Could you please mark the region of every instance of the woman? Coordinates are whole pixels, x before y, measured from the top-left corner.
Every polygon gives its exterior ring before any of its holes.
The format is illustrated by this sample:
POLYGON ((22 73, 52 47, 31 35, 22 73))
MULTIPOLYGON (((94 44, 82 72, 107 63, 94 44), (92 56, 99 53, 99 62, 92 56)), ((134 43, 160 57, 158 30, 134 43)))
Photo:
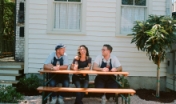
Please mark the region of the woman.
MULTIPOLYGON (((76 57, 75 57, 71 66, 71 69, 76 71, 79 70, 90 70, 91 66, 91 58, 90 58, 88 49, 85 45, 81 45, 80 47, 79 45, 78 52, 78 53, 76 57)), ((87 75, 83 76, 82 74, 75 74, 72 76, 72 80, 76 87, 79 88, 87 88, 89 83, 89 76, 87 75)), ((82 99, 84 97, 84 93, 82 92, 78 92, 77 91, 76 96, 75 104, 83 104, 82 99)))

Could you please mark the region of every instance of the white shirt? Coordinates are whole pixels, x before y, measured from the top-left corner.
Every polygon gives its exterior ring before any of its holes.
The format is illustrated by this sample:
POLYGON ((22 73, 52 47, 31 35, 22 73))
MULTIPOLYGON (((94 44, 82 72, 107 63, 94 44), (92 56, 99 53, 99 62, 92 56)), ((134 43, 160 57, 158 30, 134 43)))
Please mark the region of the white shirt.
POLYGON ((110 62, 110 58, 111 60, 111 63, 113 68, 116 68, 121 66, 121 65, 117 57, 113 55, 111 55, 109 56, 111 57, 107 60, 106 61, 102 55, 98 55, 95 59, 94 62, 100 66, 98 67, 101 67, 102 61, 103 60, 105 62, 110 62))
POLYGON ((52 52, 48 57, 44 63, 45 64, 49 64, 53 63, 54 59, 54 57, 57 59, 63 58, 63 65, 69 65, 68 58, 66 53, 64 53, 64 55, 59 58, 56 56, 56 52, 52 52))

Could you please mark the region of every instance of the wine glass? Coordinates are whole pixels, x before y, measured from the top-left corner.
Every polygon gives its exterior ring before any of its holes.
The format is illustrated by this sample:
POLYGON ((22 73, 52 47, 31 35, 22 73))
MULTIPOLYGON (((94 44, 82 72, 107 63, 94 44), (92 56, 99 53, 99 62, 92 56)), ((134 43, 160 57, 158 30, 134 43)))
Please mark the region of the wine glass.
POLYGON ((74 64, 74 69, 76 70, 78 67, 78 62, 76 60, 74 64))
POLYGON ((58 67, 60 67, 60 62, 58 60, 56 63, 57 68, 58 67))
POLYGON ((110 66, 110 62, 107 62, 106 65, 106 66, 109 70, 110 66))

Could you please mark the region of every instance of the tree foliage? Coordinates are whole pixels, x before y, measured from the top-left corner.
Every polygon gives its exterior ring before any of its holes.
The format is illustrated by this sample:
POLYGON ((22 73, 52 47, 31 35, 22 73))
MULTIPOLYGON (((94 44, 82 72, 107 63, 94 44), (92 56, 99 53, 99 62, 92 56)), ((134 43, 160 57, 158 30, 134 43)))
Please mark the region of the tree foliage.
POLYGON ((0 23, 0 45, 1 43, 0 47, 0 51, 13 51, 15 34, 14 28, 15 28, 15 3, 10 1, 11 0, 0 0, 0 6, 1 4, 0 11, 0 20, 3 20, 0 23))
POLYGON ((140 50, 146 52, 150 60, 153 60, 154 63, 157 64, 157 82, 156 97, 159 97, 160 81, 160 70, 159 72, 160 66, 160 62, 164 60, 166 53, 167 50, 172 49, 172 46, 175 42, 176 44, 176 20, 174 20, 171 18, 166 16, 162 16, 150 15, 147 21, 136 21, 134 26, 132 30, 133 30, 134 33, 131 35, 135 36, 133 37, 131 43, 135 43, 139 51, 140 50))
POLYGON ((150 15, 148 19, 149 20, 143 21, 136 21, 134 26, 132 30, 133 30, 134 33, 131 35, 135 35, 134 36, 131 42, 131 43, 135 43, 139 51, 140 50, 145 51, 149 57, 150 60, 154 60, 152 61, 156 64, 158 64, 158 61, 163 61, 166 54, 166 50, 172 48, 172 44, 176 42, 176 33, 175 35, 176 29, 176 21, 169 17, 163 16, 150 15))

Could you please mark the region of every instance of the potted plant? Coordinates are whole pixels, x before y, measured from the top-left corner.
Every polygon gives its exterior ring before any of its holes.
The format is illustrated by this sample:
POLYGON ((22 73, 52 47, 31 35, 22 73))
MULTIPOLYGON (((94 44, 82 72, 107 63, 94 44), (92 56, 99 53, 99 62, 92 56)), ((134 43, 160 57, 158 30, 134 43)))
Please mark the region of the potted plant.
POLYGON ((146 52, 150 60, 154 60, 153 61, 157 66, 157 84, 156 93, 156 97, 159 97, 160 85, 160 64, 164 59, 167 51, 172 48, 172 43, 173 45, 176 41, 176 34, 175 36, 176 28, 176 21, 172 19, 173 18, 167 16, 163 16, 149 15, 149 16, 148 20, 144 21, 136 21, 134 26, 132 30, 134 34, 130 34, 134 36, 132 39, 131 43, 135 43, 137 48, 142 51, 146 52))

